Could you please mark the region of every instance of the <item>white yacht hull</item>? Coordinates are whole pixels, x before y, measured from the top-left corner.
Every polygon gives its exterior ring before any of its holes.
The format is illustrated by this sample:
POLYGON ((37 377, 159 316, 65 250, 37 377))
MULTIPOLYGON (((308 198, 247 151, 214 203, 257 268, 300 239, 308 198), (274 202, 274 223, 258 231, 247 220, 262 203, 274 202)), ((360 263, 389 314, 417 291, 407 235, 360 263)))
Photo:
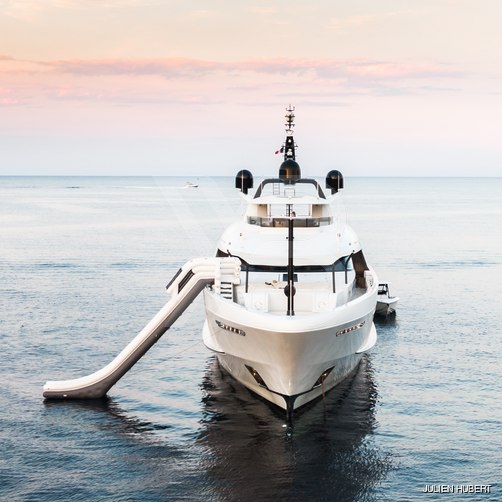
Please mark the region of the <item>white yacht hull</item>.
POLYGON ((378 299, 375 314, 382 316, 386 316, 394 313, 398 302, 398 298, 387 298, 383 299, 378 299))
POLYGON ((351 303, 328 312, 316 313, 299 313, 295 316, 250 311, 206 288, 204 292, 207 319, 204 327, 203 338, 207 347, 215 352, 222 366, 237 380, 254 392, 283 409, 295 409, 320 396, 339 383, 355 369, 365 351, 369 350, 376 342, 376 332, 373 322, 376 294, 376 289, 367 293, 351 303))

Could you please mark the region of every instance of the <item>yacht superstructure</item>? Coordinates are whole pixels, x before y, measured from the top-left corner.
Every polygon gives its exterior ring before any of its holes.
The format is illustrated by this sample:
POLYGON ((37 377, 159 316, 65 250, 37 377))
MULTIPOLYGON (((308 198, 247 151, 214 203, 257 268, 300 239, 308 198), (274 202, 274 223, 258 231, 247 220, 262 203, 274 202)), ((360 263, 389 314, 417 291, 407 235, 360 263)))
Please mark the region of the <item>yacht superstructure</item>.
POLYGON ((373 321, 377 297, 378 281, 374 272, 367 264, 357 235, 332 209, 343 188, 343 177, 339 171, 330 171, 326 178, 327 194, 316 180, 302 177, 300 167, 296 160, 293 133, 295 108, 289 107, 286 114, 286 140, 282 150, 284 154, 278 177, 262 180, 253 196, 249 193, 253 186, 253 175, 245 169, 236 175, 236 183, 248 205, 244 216, 225 230, 218 243, 217 257, 237 257, 241 263, 240 283, 228 288, 225 294, 218 293, 209 285, 204 291, 206 318, 203 334, 205 345, 215 352, 222 366, 239 381, 256 393, 291 413, 295 409, 319 396, 344 379, 357 365, 363 353, 376 343, 376 332, 373 321))

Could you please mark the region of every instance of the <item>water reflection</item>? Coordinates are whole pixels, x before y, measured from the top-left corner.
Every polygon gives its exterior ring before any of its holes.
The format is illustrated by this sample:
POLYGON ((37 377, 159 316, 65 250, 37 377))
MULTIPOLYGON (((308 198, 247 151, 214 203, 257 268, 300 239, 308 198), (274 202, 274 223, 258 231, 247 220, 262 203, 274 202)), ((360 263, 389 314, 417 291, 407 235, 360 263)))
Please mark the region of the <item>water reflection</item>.
POLYGON ((71 416, 78 422, 88 422, 90 414, 94 419, 99 418, 99 426, 101 430, 113 430, 125 435, 144 435, 152 434, 156 431, 168 428, 167 426, 154 423, 134 416, 124 409, 112 398, 107 396, 98 399, 66 400, 45 400, 44 404, 46 411, 50 412, 51 416, 56 419, 59 413, 64 417, 67 422, 71 416))
POLYGON ((387 455, 375 446, 371 436, 376 428, 375 411, 377 392, 371 360, 365 357, 355 372, 322 400, 305 407, 296 414, 293 429, 286 428, 284 413, 253 395, 220 368, 215 358, 210 359, 201 384, 200 424, 184 442, 177 441, 176 426, 160 425, 149 419, 147 410, 139 411, 137 416, 125 410, 113 399, 45 402, 45 410, 52 423, 57 423, 58 435, 76 440, 90 463, 104 462, 104 455, 116 464, 107 479, 117 487, 128 483, 124 474, 134 468, 137 486, 150 485, 150 500, 179 499, 198 500, 205 498, 222 501, 245 500, 272 500, 278 497, 285 500, 370 500, 373 488, 383 480, 392 465, 387 455), (134 445, 134 456, 129 454, 134 445))
POLYGON ((375 411, 377 392, 370 360, 365 357, 355 373, 320 401, 314 403, 296 415, 293 430, 286 430, 284 415, 254 396, 221 369, 215 359, 211 364, 202 385, 204 392, 204 426, 198 441, 205 449, 202 466, 219 500, 234 500, 236 492, 241 500, 272 499, 280 494, 288 500, 302 500, 313 497, 317 500, 359 500, 370 494, 372 489, 384 478, 390 467, 389 459, 375 448, 369 438, 376 426, 375 411))
POLYGON ((376 326, 396 326, 397 324, 396 320, 397 316, 396 310, 387 315, 383 315, 375 314, 374 318, 374 322, 376 326))

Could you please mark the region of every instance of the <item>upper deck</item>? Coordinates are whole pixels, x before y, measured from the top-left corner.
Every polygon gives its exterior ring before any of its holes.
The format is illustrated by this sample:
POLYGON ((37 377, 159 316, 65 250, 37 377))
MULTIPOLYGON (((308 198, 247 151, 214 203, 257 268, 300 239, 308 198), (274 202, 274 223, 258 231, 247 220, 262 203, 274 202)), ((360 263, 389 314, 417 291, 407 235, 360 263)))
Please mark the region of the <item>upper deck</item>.
POLYGON ((248 205, 245 217, 247 224, 263 227, 288 227, 289 221, 293 216, 293 225, 297 227, 313 228, 333 224, 333 215, 331 207, 334 198, 332 195, 326 196, 316 179, 302 179, 293 185, 285 183, 280 179, 264 179, 259 185, 254 196, 248 195, 244 196, 248 205))

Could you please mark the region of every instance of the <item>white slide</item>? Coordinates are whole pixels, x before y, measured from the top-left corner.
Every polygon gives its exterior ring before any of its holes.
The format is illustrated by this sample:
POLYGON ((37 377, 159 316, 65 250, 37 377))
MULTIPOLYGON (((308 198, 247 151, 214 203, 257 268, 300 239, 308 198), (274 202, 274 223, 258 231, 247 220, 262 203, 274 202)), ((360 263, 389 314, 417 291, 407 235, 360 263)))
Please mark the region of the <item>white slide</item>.
POLYGON ((155 343, 178 318, 193 301, 206 285, 213 283, 215 288, 220 288, 222 284, 238 284, 240 280, 240 261, 236 258, 197 258, 189 261, 178 271, 168 286, 168 292, 173 296, 136 337, 106 366, 90 375, 75 379, 60 381, 47 381, 43 388, 43 396, 48 399, 90 399, 104 397, 108 391, 155 343))

